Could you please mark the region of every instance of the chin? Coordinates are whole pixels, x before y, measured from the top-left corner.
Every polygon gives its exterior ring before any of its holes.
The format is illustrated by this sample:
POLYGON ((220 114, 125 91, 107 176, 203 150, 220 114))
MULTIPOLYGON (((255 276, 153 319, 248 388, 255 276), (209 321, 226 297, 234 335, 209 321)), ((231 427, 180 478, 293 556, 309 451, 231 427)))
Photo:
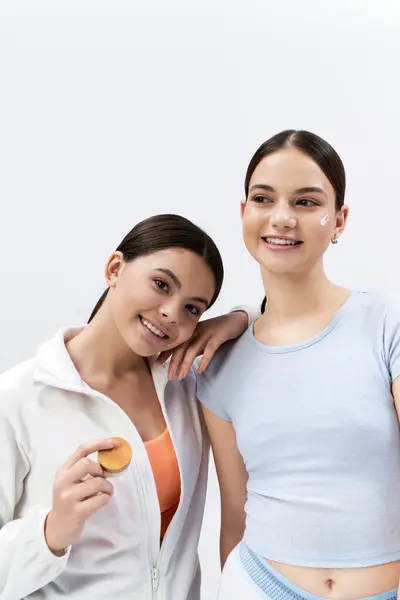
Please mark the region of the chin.
POLYGON ((258 261, 261 267, 261 271, 267 274, 275 275, 279 275, 286 276, 295 275, 304 271, 305 269, 305 265, 297 261, 267 261, 260 259, 258 261))
POLYGON ((130 332, 130 335, 123 335, 124 342, 132 353, 143 358, 148 358, 161 351, 154 348, 152 344, 147 343, 139 338, 134 332, 130 332))
POLYGON ((300 272, 301 270, 302 269, 287 268, 289 267, 275 268, 270 266, 266 266, 262 265, 262 267, 263 271, 267 274, 278 276, 289 276, 294 275, 300 272))
POLYGON ((273 272, 289 272, 295 270, 295 271, 302 267, 303 261, 299 260, 298 261, 298 257, 283 256, 279 256, 275 258, 268 256, 268 257, 264 254, 258 253, 256 259, 260 266, 266 270, 273 272))
POLYGON ((143 358, 150 358, 162 352, 167 351, 175 347, 176 344, 170 343, 171 344, 163 343, 157 343, 153 344, 135 340, 133 343, 127 343, 129 347, 134 354, 143 358))

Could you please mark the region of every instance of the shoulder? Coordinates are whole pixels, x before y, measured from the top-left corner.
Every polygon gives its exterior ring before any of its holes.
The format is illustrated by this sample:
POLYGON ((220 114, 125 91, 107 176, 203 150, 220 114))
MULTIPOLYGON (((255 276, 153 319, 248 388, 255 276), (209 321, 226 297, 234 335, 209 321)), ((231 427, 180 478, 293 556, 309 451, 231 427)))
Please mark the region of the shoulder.
POLYGON ((29 455, 29 438, 28 431, 32 416, 31 408, 36 395, 36 390, 34 384, 35 361, 31 359, 17 365, 6 372, 0 375, 0 444, 7 444, 9 450, 18 446, 20 452, 27 458, 29 455))
POLYGON ((359 325, 364 333, 364 339, 373 345, 375 355, 381 356, 387 369, 392 381, 400 375, 400 298, 395 296, 384 295, 376 293, 365 293, 360 299, 362 310, 358 313, 362 315, 362 321, 359 325))
POLYGON ((0 375, 0 424, 6 426, 11 425, 13 429, 18 430, 25 427, 29 422, 31 410, 38 393, 34 378, 35 368, 35 359, 30 359, 17 365, 0 375))
POLYGON ((248 345, 252 338, 252 331, 253 323, 247 329, 239 338, 226 342, 217 350, 205 372, 198 376, 198 383, 209 384, 231 376, 243 359, 243 356, 248 353, 248 345))
POLYGON ((31 358, 16 365, 7 371, 0 374, 0 396, 3 396, 7 394, 18 394, 19 391, 33 385, 36 362, 35 358, 31 358))
POLYGON ((356 292, 349 315, 352 318, 357 316, 362 319, 367 328, 376 327, 384 328, 393 324, 400 324, 400 297, 385 295, 373 292, 356 292))
POLYGON ((400 297, 388 296, 384 297, 380 295, 374 295, 373 303, 372 301, 370 314, 371 318, 371 323, 377 323, 382 336, 382 342, 386 351, 391 351, 392 347, 400 345, 400 297))
POLYGON ((240 338, 226 343, 219 348, 206 370, 197 376, 197 395, 201 403, 212 412, 224 420, 231 420, 232 404, 234 400, 236 386, 239 378, 246 375, 246 366, 245 359, 247 359, 249 354, 249 345, 252 339, 252 324, 249 327, 240 338))

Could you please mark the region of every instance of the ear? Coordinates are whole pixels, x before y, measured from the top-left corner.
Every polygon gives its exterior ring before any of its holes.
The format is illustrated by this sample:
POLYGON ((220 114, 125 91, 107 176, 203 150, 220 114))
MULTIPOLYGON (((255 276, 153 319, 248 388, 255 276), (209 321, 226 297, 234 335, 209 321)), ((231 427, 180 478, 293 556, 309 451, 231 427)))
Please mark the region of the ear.
POLYGON ((122 253, 116 250, 110 257, 107 262, 105 269, 105 274, 108 287, 115 287, 118 280, 122 273, 125 264, 122 253))
POLYGON ((349 213, 349 209, 347 205, 343 205, 343 206, 340 210, 336 215, 336 219, 334 233, 337 239, 344 231, 346 226, 346 225, 349 213))
POLYGON ((247 202, 247 200, 246 199, 242 199, 240 205, 240 213, 242 220, 243 218, 247 202))

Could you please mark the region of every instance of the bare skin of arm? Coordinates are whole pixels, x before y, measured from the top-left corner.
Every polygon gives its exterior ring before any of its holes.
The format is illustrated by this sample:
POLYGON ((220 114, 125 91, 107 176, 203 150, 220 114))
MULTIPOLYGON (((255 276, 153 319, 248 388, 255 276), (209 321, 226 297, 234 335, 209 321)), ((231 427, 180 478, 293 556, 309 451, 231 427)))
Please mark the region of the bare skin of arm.
POLYGON ((245 526, 245 516, 246 488, 248 476, 240 453, 237 447, 236 434, 232 424, 210 412, 207 408, 203 407, 203 411, 209 433, 220 489, 221 509, 220 554, 222 568, 229 554, 242 539, 245 526))

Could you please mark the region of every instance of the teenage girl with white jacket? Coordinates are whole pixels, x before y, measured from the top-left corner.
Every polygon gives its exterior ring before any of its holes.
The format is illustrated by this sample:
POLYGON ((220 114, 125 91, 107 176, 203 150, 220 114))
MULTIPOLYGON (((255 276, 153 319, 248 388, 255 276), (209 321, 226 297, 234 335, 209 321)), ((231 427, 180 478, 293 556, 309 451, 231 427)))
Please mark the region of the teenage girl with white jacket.
MULTIPOLYGON (((36 356, 0 376, 0 600, 40 599, 99 600, 199 600, 200 574, 197 551, 205 498, 208 463, 208 444, 196 397, 196 376, 193 368, 186 379, 168 381, 168 368, 152 358, 190 339, 202 314, 215 302, 223 282, 223 268, 220 254, 210 237, 192 223, 177 215, 159 215, 137 224, 109 259, 106 268, 107 289, 93 312, 88 326, 64 330, 40 347, 36 356), (96 460, 96 451, 113 448, 115 435, 130 443, 133 455, 128 469, 116 477, 109 478, 96 460)), ((211 346, 240 335, 247 326, 247 316, 239 312, 211 320, 211 326, 202 326, 202 340, 211 340, 211 346)), ((207 364, 207 351, 202 367, 207 364)))

